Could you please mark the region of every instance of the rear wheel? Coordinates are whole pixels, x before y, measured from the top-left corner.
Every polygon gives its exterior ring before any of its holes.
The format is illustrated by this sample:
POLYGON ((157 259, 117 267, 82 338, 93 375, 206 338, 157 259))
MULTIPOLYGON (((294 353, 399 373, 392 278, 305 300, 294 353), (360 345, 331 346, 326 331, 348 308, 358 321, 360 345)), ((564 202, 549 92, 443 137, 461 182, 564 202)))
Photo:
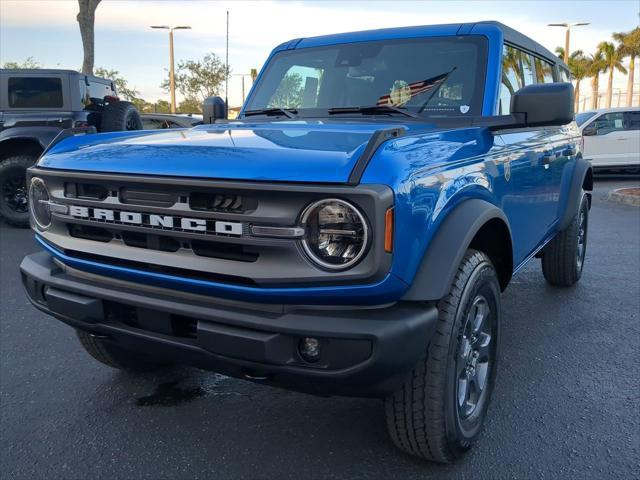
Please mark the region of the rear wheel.
POLYGON ((83 348, 96 360, 110 367, 126 371, 137 372, 144 372, 154 370, 162 367, 163 365, 135 352, 128 351, 107 343, 103 339, 84 331, 76 330, 76 334, 83 348))
POLYGON ((478 438, 484 422, 495 380, 500 320, 500 288, 496 272, 489 258, 481 252, 469 250, 460 265, 449 294, 438 303, 439 316, 437 328, 426 350, 425 358, 417 363, 401 390, 388 397, 385 402, 388 432, 397 447, 413 455, 432 461, 447 463, 464 454, 478 438))
POLYGON ((0 162, 0 215, 11 225, 22 227, 29 227, 28 195, 28 191, 26 183, 26 170, 35 163, 37 157, 25 155, 20 155, 7 158, 0 162))
POLYGON ((584 264, 587 244, 589 205, 587 195, 583 195, 578 211, 567 228, 561 232, 543 249, 541 262, 543 274, 548 283, 557 286, 572 286, 580 279, 584 264))

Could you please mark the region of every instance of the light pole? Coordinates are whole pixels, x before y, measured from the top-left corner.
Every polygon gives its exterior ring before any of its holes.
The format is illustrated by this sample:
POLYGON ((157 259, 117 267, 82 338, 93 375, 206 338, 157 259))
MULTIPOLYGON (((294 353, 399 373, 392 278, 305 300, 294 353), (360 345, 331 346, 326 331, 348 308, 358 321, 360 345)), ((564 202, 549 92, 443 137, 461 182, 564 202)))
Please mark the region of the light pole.
POLYGON ((231 76, 237 76, 241 77, 242 83, 242 104, 244 104, 245 100, 245 77, 249 77, 252 78, 252 84, 253 82, 253 77, 251 73, 247 74, 231 74, 231 76))
POLYGON ((160 29, 169 30, 170 61, 170 85, 171 107, 171 113, 176 113, 175 88, 174 63, 173 31, 181 29, 191 29, 191 26, 180 26, 172 27, 164 25, 156 25, 149 28, 156 29, 160 29))
POLYGON ((570 29, 573 27, 589 25, 589 23, 587 22, 570 23, 567 22, 563 23, 551 23, 547 26, 557 26, 566 28, 565 35, 565 43, 564 60, 565 64, 568 64, 569 57, 570 39, 570 29))

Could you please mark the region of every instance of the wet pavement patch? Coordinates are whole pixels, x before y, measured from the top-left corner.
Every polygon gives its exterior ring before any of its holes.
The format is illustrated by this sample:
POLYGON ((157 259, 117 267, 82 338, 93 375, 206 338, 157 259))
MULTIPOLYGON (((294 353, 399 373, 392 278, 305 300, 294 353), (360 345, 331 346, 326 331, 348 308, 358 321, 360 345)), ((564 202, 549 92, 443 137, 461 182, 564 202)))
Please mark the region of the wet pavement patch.
POLYGON ((188 402, 205 395, 205 391, 200 387, 182 387, 178 386, 178 381, 159 384, 155 392, 150 395, 141 397, 136 400, 136 406, 176 406, 188 402))

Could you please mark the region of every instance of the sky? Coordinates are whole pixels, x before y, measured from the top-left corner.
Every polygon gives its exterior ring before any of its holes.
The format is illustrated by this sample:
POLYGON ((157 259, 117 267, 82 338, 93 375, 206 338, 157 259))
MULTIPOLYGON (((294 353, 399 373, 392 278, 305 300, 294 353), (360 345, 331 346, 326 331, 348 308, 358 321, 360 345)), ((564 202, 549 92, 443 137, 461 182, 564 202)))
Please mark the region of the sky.
MULTIPOLYGON (((229 97, 231 106, 241 104, 241 74, 248 74, 251 68, 261 68, 272 48, 285 41, 295 38, 343 32, 389 27, 496 20, 506 24, 539 42, 552 51, 564 42, 564 28, 548 27, 546 23, 573 22, 590 22, 590 25, 571 30, 571 50, 581 49, 587 53, 593 52, 600 41, 611 41, 611 33, 630 30, 639 25, 640 3, 636 0, 592 0, 570 1, 557 0, 485 1, 460 0, 438 1, 326 0, 290 1, 138 0, 102 0, 96 12, 95 35, 95 66, 118 70, 149 102, 169 97, 160 87, 169 65, 168 32, 161 30, 151 30, 150 25, 190 25, 192 29, 175 32, 175 61, 201 58, 210 51, 225 59, 225 11, 230 14, 229 64, 235 76, 230 80, 229 97)), ((29 57, 49 68, 78 69, 82 63, 82 47, 76 16, 79 4, 74 0, 0 0, 0 64, 11 61, 22 61, 29 57)), ((625 89, 626 79, 617 73, 614 87, 625 89)), ((636 71, 636 84, 640 80, 640 72, 636 71)), ((247 93, 251 81, 246 78, 247 93)))

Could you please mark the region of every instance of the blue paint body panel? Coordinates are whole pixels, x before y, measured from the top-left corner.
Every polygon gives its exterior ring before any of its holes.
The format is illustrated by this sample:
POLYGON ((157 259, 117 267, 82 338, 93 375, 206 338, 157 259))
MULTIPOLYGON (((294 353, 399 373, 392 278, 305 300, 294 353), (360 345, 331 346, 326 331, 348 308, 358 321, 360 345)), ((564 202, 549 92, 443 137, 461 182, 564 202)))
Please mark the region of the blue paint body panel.
MULTIPOLYGON (((569 194, 569 186, 577 156, 563 154, 568 145, 579 148, 579 133, 574 123, 563 127, 522 129, 494 134, 486 128, 439 129, 428 123, 381 117, 375 120, 238 122, 200 126, 189 130, 114 133, 70 138, 53 147, 38 163, 39 167, 61 170, 268 182, 345 184, 375 130, 401 126, 406 129, 406 134, 381 145, 371 159, 361 179, 362 184, 388 185, 395 194, 395 225, 393 262, 386 277, 375 283, 325 287, 257 288, 176 277, 69 257, 40 239, 40 243, 58 259, 76 268, 99 274, 176 289, 247 301, 318 304, 371 304, 399 300, 411 285, 425 253, 442 223, 453 210, 467 199, 483 199, 501 209, 508 219, 513 245, 514 273, 555 234, 569 194), (548 166, 543 164, 543 157, 550 154, 554 158, 548 166)), ((352 33, 293 40, 274 49, 269 58, 284 50, 365 41, 427 36, 482 35, 489 41, 482 113, 487 116, 496 114, 501 74, 503 31, 494 24, 454 24, 428 27, 413 27, 352 33)))

